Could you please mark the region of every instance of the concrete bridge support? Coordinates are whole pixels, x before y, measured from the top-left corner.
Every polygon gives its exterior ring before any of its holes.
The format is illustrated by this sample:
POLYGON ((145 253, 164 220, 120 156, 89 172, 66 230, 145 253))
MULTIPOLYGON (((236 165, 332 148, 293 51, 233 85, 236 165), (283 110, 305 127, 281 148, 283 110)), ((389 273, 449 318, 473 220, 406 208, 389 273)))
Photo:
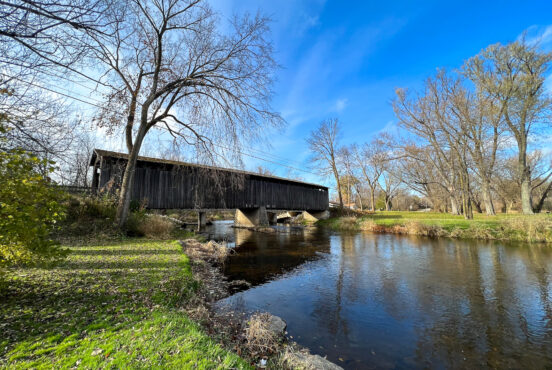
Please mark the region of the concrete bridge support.
POLYGON ((303 219, 308 222, 311 223, 317 222, 319 220, 324 219, 328 219, 329 217, 329 212, 330 211, 326 210, 325 211, 315 212, 304 211, 303 214, 303 219))
POLYGON ((278 216, 276 212, 267 212, 268 219, 269 225, 276 225, 278 220, 278 216))
POLYGON ((240 227, 246 227, 267 226, 269 225, 269 221, 266 209, 263 205, 262 207, 247 209, 237 209, 235 215, 235 226, 240 227))
POLYGON ((199 231, 205 227, 207 223, 207 221, 206 212, 203 212, 199 211, 198 213, 197 211, 198 218, 198 222, 197 227, 198 231, 199 231))

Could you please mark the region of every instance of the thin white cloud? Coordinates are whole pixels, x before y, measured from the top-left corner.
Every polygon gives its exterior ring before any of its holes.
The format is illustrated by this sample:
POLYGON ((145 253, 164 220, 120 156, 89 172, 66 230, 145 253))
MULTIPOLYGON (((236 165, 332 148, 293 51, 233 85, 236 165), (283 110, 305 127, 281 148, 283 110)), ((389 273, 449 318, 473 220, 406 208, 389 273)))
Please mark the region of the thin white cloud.
POLYGON ((525 40, 526 43, 530 45, 536 45, 542 48, 546 48, 547 49, 552 47, 552 25, 541 26, 537 25, 533 25, 526 29, 522 34, 518 36, 518 40, 525 40))
POLYGON ((348 103, 348 99, 346 98, 341 98, 337 100, 334 105, 333 110, 337 112, 341 112, 347 107, 348 103))

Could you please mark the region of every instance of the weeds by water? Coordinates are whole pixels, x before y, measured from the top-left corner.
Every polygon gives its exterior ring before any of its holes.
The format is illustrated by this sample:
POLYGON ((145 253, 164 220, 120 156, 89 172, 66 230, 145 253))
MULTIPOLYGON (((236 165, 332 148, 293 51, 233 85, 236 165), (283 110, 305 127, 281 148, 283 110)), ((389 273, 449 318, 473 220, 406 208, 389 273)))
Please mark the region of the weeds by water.
POLYGON ((280 347, 280 338, 277 333, 271 330, 269 322, 271 315, 267 313, 256 313, 249 318, 245 332, 246 346, 251 353, 261 354, 259 355, 275 353, 280 347))
POLYGON ((517 215, 485 216, 481 215, 472 220, 465 220, 460 216, 456 216, 439 213, 393 212, 379 212, 381 213, 348 215, 318 222, 320 225, 327 226, 335 230, 360 230, 381 233, 387 233, 417 235, 433 237, 445 237, 469 239, 494 240, 516 241, 542 243, 552 243, 552 215, 537 215, 531 216, 517 215))

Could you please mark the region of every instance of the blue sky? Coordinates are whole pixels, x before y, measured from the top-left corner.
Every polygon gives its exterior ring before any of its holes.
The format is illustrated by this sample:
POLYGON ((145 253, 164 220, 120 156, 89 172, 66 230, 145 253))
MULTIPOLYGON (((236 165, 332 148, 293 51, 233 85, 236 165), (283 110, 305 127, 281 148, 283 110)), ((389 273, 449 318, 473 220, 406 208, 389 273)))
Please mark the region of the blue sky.
MULTIPOLYGON (((416 88, 439 67, 456 68, 466 59, 492 43, 513 41, 527 29, 530 37, 544 36, 546 45, 552 38, 552 1, 465 1, 446 4, 442 1, 336 1, 308 0, 304 1, 218 0, 211 4, 225 16, 235 13, 262 11, 273 19, 272 34, 278 62, 282 65, 275 90, 274 108, 281 113, 288 123, 286 128, 269 136, 270 148, 263 144, 256 148, 293 162, 286 162, 295 167, 308 167, 308 149, 304 139, 322 120, 331 117, 338 117, 343 125, 343 143, 369 141, 372 135, 396 122, 390 103, 397 87, 416 88)), ((307 180, 329 184, 329 180, 301 172, 289 173, 289 169, 265 162, 244 157, 246 165, 251 169, 260 164, 279 175, 300 176, 307 180)))
MULTIPOLYGON (((498 42, 505 43, 516 40, 526 30, 528 39, 540 39, 543 49, 552 50, 552 1, 467 1, 446 3, 442 1, 361 1, 313 0, 207 0, 225 19, 237 14, 260 12, 272 18, 271 35, 275 49, 275 58, 282 67, 278 74, 273 106, 287 121, 286 128, 267 133, 264 142, 256 144, 246 143, 255 157, 269 158, 272 162, 265 161, 246 156, 242 157, 247 170, 254 170, 260 165, 279 175, 332 186, 332 179, 317 176, 308 159, 310 154, 305 139, 325 118, 337 117, 342 125, 342 144, 367 142, 378 132, 394 127, 396 120, 391 105, 395 89, 400 87, 415 89, 421 87, 424 80, 439 68, 457 69, 467 59, 491 44, 498 42), (291 170, 289 166, 303 170, 291 170), (272 163, 278 162, 289 167, 272 163)), ((122 136, 106 136, 104 130, 99 129, 97 133, 99 147, 115 150, 126 150, 122 136)), ((162 156, 156 136, 150 135, 151 139, 146 141, 141 151, 143 155, 162 156)), ((546 82, 552 92, 552 75, 546 82)))

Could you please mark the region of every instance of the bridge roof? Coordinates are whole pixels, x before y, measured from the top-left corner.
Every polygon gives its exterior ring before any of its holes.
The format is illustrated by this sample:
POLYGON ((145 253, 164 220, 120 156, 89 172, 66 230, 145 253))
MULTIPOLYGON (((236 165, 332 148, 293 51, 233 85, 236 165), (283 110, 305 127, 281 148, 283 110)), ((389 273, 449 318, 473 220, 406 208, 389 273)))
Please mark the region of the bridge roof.
MULTIPOLYGON (((225 171, 265 178, 307 185, 315 187, 328 189, 327 186, 290 179, 271 175, 265 175, 253 172, 228 168, 179 161, 148 157, 142 156, 138 156, 138 160, 144 162, 174 165, 177 166, 185 166, 203 168, 225 171)), ((95 164, 97 157, 109 157, 123 159, 128 159, 129 155, 125 153, 110 151, 99 149, 94 149, 92 155, 89 166, 93 166, 95 164)))

